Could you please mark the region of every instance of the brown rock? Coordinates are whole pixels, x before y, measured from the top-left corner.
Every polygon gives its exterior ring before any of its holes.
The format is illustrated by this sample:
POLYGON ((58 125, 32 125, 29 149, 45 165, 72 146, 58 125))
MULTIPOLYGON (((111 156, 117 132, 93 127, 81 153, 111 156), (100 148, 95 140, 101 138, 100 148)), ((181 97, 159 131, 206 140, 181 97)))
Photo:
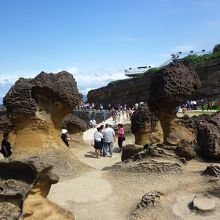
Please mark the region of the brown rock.
POLYGON ((46 198, 49 192, 51 185, 57 183, 59 179, 56 175, 51 172, 52 166, 42 161, 37 157, 33 157, 26 160, 20 161, 8 160, 0 161, 0 219, 19 219, 22 215, 26 219, 45 219, 46 217, 50 217, 50 219, 75 219, 72 215, 51 202, 46 198))
POLYGON ((71 112, 74 107, 82 100, 78 91, 76 82, 71 74, 67 72, 60 72, 55 74, 42 72, 33 79, 28 79, 20 78, 5 96, 3 101, 7 111, 10 120, 15 127, 16 135, 16 139, 14 149, 14 155, 22 153, 32 154, 45 151, 48 149, 54 148, 65 151, 66 149, 60 138, 60 128, 62 120, 67 113, 71 112))
POLYGON ((197 129, 197 140, 199 147, 200 151, 206 156, 210 158, 220 159, 220 111, 216 112, 218 113, 214 113, 212 116, 205 118, 207 119, 202 121, 198 124, 197 129))
POLYGON ((127 145, 123 147, 122 155, 121 156, 121 160, 124 161, 128 159, 134 155, 142 151, 143 150, 143 146, 139 145, 127 145))
POLYGON ((195 157, 196 155, 194 147, 195 149, 195 142, 186 140, 185 140, 184 139, 180 141, 179 145, 176 149, 176 153, 178 156, 186 158, 188 160, 189 160, 195 157))
POLYGON ((204 170, 202 174, 205 175, 209 176, 220 177, 220 166, 215 165, 217 166, 211 165, 209 166, 207 166, 206 170, 204 170))
POLYGON ((161 138, 162 136, 160 126, 157 119, 153 113, 149 111, 149 110, 148 106, 145 105, 144 107, 140 108, 133 113, 131 119, 131 130, 132 132, 135 136, 135 144, 141 145, 153 143, 151 142, 158 142, 162 141, 161 138))
POLYGON ((156 73, 152 80, 149 103, 150 110, 155 113, 158 119, 160 120, 163 131, 164 137, 164 141, 166 142, 174 127, 178 132, 178 125, 175 121, 176 118, 175 107, 183 103, 185 99, 191 95, 198 87, 200 85, 200 81, 196 72, 192 69, 188 68, 181 63, 173 62, 167 66, 162 68, 156 73))
POLYGON ((193 200, 191 204, 190 203, 190 208, 193 209, 195 209, 202 212, 207 212, 214 211, 216 206, 215 203, 215 201, 213 197, 207 194, 205 194, 201 196, 196 195, 193 200))

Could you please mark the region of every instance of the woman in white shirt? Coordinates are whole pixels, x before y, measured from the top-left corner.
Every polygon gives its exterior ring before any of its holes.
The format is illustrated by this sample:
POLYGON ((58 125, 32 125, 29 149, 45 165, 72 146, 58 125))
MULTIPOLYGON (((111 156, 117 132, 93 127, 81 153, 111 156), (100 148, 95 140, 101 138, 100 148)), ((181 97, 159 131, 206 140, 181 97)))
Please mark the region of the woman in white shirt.
POLYGON ((102 147, 102 142, 101 142, 103 138, 103 136, 100 130, 101 130, 100 127, 98 127, 96 132, 94 134, 94 146, 95 150, 96 158, 100 158, 100 151, 102 147))

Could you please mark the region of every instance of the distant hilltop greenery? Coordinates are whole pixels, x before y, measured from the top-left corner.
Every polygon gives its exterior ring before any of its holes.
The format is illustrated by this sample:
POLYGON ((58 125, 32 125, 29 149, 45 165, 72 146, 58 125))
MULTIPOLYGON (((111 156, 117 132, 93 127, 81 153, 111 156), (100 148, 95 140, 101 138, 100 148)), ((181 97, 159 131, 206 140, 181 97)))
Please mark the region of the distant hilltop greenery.
MULTIPOLYGON (((181 61, 186 61, 194 63, 198 63, 204 61, 212 60, 212 59, 220 57, 220 44, 216 44, 214 48, 212 53, 199 55, 194 54, 190 54, 183 58, 177 60, 181 61)), ((124 81, 122 82, 128 81, 132 79, 143 77, 143 76, 151 73, 155 73, 162 67, 155 67, 153 68, 152 68, 143 73, 138 74, 138 75, 131 78, 127 79, 116 80, 109 83, 108 86, 111 86, 118 83, 124 81)))

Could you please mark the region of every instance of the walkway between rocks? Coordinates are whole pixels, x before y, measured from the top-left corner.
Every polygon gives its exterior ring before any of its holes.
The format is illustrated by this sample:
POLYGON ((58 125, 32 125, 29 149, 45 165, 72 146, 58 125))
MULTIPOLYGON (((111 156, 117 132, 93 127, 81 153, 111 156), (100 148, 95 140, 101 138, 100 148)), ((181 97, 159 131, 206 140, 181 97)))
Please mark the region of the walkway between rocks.
MULTIPOLYGON (((112 187, 112 183, 106 177, 108 169, 112 167, 115 163, 120 162, 121 158, 118 147, 115 147, 114 152, 115 152, 113 158, 107 157, 102 157, 99 159, 95 158, 93 145, 91 147, 91 142, 96 128, 92 128, 84 132, 83 138, 84 137, 85 144, 76 146, 69 147, 73 153, 79 160, 93 168, 93 170, 86 173, 84 173, 80 176, 75 178, 62 180, 51 188, 48 198, 59 205, 67 210, 72 212, 75 214, 76 220, 98 220, 125 219, 116 205, 116 201, 119 199, 117 193, 114 192, 114 187, 112 187)), ((105 122, 113 125, 112 117, 105 122)), ((115 142, 114 146, 117 146, 117 142, 115 142)))

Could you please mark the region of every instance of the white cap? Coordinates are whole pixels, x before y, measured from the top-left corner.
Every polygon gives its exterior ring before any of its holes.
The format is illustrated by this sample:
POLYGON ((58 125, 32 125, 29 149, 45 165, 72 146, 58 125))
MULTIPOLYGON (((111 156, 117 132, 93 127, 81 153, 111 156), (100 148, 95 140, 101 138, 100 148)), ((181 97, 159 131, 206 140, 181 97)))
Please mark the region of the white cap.
POLYGON ((67 130, 66 129, 62 129, 61 132, 63 134, 67 133, 67 130))

